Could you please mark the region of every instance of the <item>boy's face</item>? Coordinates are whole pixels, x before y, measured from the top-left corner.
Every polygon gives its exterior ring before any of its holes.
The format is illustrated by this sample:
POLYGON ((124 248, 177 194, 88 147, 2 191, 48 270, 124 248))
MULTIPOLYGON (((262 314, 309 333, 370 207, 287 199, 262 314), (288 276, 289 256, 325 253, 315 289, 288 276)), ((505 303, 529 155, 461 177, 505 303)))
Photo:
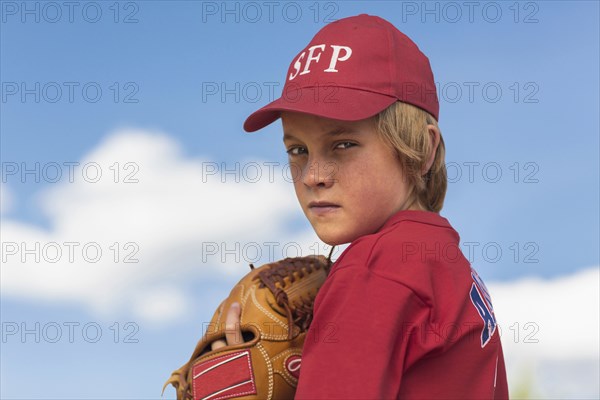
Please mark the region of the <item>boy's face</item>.
POLYGON ((361 236, 376 232, 395 212, 406 209, 419 209, 408 204, 409 185, 401 169, 400 163, 394 151, 384 143, 377 131, 375 117, 353 122, 335 120, 297 112, 281 112, 284 135, 284 144, 288 153, 296 195, 305 214, 321 240, 330 245, 349 243, 361 236))

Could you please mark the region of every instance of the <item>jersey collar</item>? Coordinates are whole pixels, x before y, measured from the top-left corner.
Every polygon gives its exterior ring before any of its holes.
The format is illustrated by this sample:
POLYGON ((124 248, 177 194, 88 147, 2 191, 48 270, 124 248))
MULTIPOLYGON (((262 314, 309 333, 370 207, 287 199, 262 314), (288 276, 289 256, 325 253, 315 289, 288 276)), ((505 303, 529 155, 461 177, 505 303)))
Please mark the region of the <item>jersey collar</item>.
POLYGON ((435 225, 443 227, 452 228, 448 220, 437 213, 431 211, 411 210, 401 210, 392 215, 384 224, 379 231, 386 229, 400 222, 409 220, 411 221, 435 225))

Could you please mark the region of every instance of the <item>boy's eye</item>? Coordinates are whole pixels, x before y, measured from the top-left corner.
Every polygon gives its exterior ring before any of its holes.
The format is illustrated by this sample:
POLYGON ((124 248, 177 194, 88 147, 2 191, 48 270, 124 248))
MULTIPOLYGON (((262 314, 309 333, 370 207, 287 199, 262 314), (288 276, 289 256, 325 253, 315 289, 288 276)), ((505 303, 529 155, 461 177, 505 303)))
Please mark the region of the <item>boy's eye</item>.
POLYGON ((287 150, 287 154, 291 156, 304 154, 307 152, 305 148, 303 147, 295 146, 297 147, 292 147, 287 150))
POLYGON ((350 142, 341 142, 335 145, 337 146, 334 147, 338 148, 345 149, 355 146, 357 144, 350 142))
MULTIPOLYGON (((308 153, 308 151, 305 147, 299 146, 293 146, 295 147, 291 147, 286 151, 289 156, 298 156, 303 155, 308 153)), ((347 149, 355 146, 358 144, 351 142, 339 142, 334 145, 335 150, 336 149, 347 149)))

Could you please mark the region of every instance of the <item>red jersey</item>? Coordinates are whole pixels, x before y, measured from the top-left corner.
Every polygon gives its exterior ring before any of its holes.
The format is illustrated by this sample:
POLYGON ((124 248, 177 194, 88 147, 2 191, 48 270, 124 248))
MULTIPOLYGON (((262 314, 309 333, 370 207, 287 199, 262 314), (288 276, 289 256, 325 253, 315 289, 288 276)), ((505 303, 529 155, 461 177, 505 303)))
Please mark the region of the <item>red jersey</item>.
POLYGON ((304 344, 300 376, 295 399, 321 399, 507 399, 508 392, 502 347, 489 294, 485 286, 459 248, 459 236, 446 219, 435 212, 404 210, 393 215, 377 233, 361 237, 353 242, 334 264, 315 301, 313 320, 304 344))

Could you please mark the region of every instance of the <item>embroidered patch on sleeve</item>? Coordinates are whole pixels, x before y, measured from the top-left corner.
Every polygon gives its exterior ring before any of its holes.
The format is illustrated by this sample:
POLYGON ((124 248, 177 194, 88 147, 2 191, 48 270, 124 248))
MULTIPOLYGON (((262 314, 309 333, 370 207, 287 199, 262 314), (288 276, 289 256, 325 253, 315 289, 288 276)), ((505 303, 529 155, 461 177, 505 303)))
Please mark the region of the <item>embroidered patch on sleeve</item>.
POLYGON ((193 386, 194 400, 219 400, 257 393, 252 368, 250 354, 250 350, 247 350, 233 353, 197 364, 193 368, 193 386))

